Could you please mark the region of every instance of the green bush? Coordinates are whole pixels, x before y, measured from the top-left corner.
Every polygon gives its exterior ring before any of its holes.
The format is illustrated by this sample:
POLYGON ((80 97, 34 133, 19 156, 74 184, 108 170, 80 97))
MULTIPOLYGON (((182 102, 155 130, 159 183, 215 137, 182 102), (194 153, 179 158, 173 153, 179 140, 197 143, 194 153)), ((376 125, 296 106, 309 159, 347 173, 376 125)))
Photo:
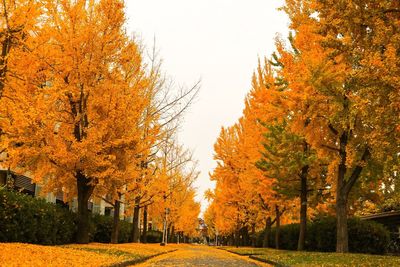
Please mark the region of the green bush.
POLYGON ((147 243, 161 243, 162 239, 162 233, 163 232, 154 230, 151 230, 147 231, 147 243))
MULTIPOLYGON (((0 242, 19 242, 41 244, 51 245, 73 243, 75 240, 77 225, 76 215, 67 209, 56 204, 46 202, 44 199, 34 197, 0 187, 0 242)), ((95 214, 91 217, 90 226, 90 240, 93 242, 110 243, 111 239, 111 234, 113 217, 95 214)), ((132 224, 125 221, 120 221, 120 228, 118 242, 123 243, 130 242, 131 236, 132 224)), ((161 232, 154 231, 148 231, 148 242, 161 242, 161 232)))
MULTIPOLYGON (((307 228, 306 241, 306 246, 307 250, 316 251, 328 252, 332 252, 336 250, 336 218, 330 216, 328 217, 323 217, 316 220, 310 223, 307 228)), ((349 232, 350 236, 352 234, 349 232)))
MULTIPOLYGON (((386 253, 390 239, 389 232, 383 225, 372 221, 367 221, 356 218, 349 218, 348 222, 349 240, 349 248, 350 252, 363 253, 380 254, 386 253)), ((336 247, 336 219, 333 217, 323 217, 311 222, 307 225, 306 244, 306 249, 310 251, 334 252, 336 247)), ((299 224, 291 224, 281 226, 280 231, 280 248, 288 250, 296 250, 298 241, 299 231, 299 224)), ((272 227, 269 239, 270 241, 269 247, 275 247, 275 228, 272 227)), ((262 246, 263 232, 260 232, 258 239, 257 246, 262 246)))
POLYGON ((387 251, 390 240, 390 233, 383 225, 373 221, 369 221, 361 220, 357 218, 354 218, 349 221, 348 229, 350 234, 349 237, 349 250, 353 252, 365 253, 376 254, 382 254, 387 251))
POLYGON ((55 204, 49 203, 42 199, 23 194, 17 192, 9 191, 4 188, 0 188, 0 242, 21 242, 43 244, 51 245, 52 244, 63 244, 72 242, 76 231, 76 225, 74 221, 75 216, 70 211, 55 204))
MULTIPOLYGON (((111 234, 113 222, 113 217, 96 214, 92 216, 90 233, 91 241, 96 242, 105 243, 109 243, 111 240, 111 234)), ((130 242, 131 236, 132 224, 128 222, 124 221, 120 221, 120 226, 118 240, 119 243, 125 243, 130 242)))

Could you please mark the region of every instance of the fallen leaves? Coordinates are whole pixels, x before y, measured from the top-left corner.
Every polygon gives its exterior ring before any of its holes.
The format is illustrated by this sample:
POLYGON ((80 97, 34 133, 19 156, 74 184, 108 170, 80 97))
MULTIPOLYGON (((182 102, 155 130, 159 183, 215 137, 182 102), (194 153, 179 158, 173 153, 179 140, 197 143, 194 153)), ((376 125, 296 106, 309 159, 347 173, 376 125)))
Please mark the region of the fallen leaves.
POLYGON ((54 246, 46 246, 18 243, 0 243, 0 258, 1 266, 5 266, 9 267, 16 266, 28 266, 32 267, 41 266, 55 266, 60 267, 67 266, 71 267, 72 266, 101 266, 108 265, 122 261, 124 258, 120 256, 104 254, 99 254, 99 253, 54 246))

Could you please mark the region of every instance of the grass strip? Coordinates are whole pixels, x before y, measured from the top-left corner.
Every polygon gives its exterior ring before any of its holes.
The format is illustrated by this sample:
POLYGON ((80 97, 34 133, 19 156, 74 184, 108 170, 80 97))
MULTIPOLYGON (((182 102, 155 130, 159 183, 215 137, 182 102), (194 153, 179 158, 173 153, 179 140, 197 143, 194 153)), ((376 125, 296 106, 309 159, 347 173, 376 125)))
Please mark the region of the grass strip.
POLYGON ((251 248, 245 247, 243 248, 227 247, 220 249, 239 255, 248 256, 252 259, 270 264, 274 266, 305 266, 310 267, 323 266, 327 267, 334 266, 369 266, 373 267, 380 266, 400 266, 400 256, 377 255, 350 253, 343 254, 332 252, 319 252, 295 251, 279 250, 267 248, 251 248))

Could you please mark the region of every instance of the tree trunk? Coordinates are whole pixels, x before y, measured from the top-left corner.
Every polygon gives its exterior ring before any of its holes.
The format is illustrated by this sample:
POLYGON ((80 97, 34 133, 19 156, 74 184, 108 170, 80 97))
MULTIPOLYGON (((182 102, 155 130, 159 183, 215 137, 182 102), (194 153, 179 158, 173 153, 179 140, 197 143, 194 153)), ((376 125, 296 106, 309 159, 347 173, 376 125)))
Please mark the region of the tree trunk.
POLYGON ((132 242, 135 243, 140 243, 140 230, 139 226, 140 220, 140 205, 139 207, 140 201, 140 197, 136 197, 135 202, 133 217, 133 221, 132 238, 132 242))
POLYGON ((348 140, 347 132, 343 132, 340 138, 340 148, 339 153, 340 157, 340 161, 338 169, 337 185, 336 190, 336 206, 337 228, 337 236, 336 251, 340 253, 344 253, 348 252, 348 242, 347 219, 347 198, 344 191, 345 177, 347 169, 346 165, 347 155, 346 149, 348 140))
POLYGON ((266 222, 264 231, 263 244, 263 248, 265 248, 269 247, 269 237, 271 229, 272 222, 271 221, 271 217, 268 217, 266 220, 266 222))
POLYGON ((148 215, 148 206, 146 206, 144 207, 143 218, 143 234, 142 232, 143 239, 143 243, 147 243, 147 237, 148 221, 147 223, 148 215))
POLYGON ((7 61, 10 50, 12 43, 12 34, 8 31, 2 43, 2 47, 1 51, 2 51, 0 59, 0 99, 3 95, 3 93, 5 85, 5 79, 7 72, 8 66, 7 61))
POLYGON ((308 165, 307 165, 302 168, 301 175, 300 180, 301 178, 301 182, 300 203, 300 229, 299 234, 298 245, 297 250, 300 251, 304 250, 305 246, 305 242, 307 223, 307 193, 308 195, 307 181, 308 169, 309 169, 308 165))
POLYGON ((111 239, 111 243, 116 244, 118 243, 119 232, 120 220, 120 201, 116 200, 114 204, 113 224, 112 228, 111 239))
POLYGON ((248 246, 249 244, 249 236, 248 227, 246 226, 242 228, 242 246, 248 246))
POLYGON ((279 209, 278 205, 275 206, 276 216, 276 223, 275 240, 275 248, 278 249, 279 249, 280 237, 280 219, 281 213, 279 209))
POLYGON ((252 247, 256 247, 256 236, 255 225, 253 222, 251 230, 251 245, 252 247))
POLYGON ((347 197, 344 196, 340 196, 338 200, 337 198, 336 204, 337 226, 337 238, 336 251, 340 253, 346 253, 349 251, 348 248, 348 239, 347 206, 347 197))
POLYGON ((172 225, 170 235, 170 239, 169 237, 170 243, 176 243, 175 236, 175 227, 176 226, 172 225))
POLYGON ((239 231, 241 230, 237 229, 235 235, 235 245, 238 249, 239 246, 240 238, 240 232, 239 231))
POLYGON ((88 209, 88 202, 90 198, 94 188, 94 186, 89 184, 91 180, 84 175, 79 170, 76 175, 77 182, 78 196, 78 218, 77 235, 76 239, 78 244, 84 244, 89 243, 89 217, 90 213, 88 209))

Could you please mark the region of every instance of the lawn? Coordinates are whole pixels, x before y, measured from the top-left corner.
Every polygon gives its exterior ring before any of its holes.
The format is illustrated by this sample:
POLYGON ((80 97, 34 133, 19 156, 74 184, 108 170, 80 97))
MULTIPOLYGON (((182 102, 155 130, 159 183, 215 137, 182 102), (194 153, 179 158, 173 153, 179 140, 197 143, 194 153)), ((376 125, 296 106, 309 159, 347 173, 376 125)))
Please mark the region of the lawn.
POLYGON ((400 266, 400 257, 394 256, 369 255, 365 254, 344 254, 321 252, 301 252, 270 249, 258 248, 246 248, 224 247, 225 250, 242 255, 247 255, 254 259, 264 261, 272 264, 276 266, 400 266))
POLYGON ((111 266, 118 264, 125 263, 125 266, 146 260, 151 257, 164 253, 175 250, 173 246, 162 247, 158 244, 107 244, 93 243, 85 245, 80 245, 76 244, 63 246, 46 246, 18 243, 0 243, 0 260, 1 266, 61 266, 86 266, 84 267, 111 266))

